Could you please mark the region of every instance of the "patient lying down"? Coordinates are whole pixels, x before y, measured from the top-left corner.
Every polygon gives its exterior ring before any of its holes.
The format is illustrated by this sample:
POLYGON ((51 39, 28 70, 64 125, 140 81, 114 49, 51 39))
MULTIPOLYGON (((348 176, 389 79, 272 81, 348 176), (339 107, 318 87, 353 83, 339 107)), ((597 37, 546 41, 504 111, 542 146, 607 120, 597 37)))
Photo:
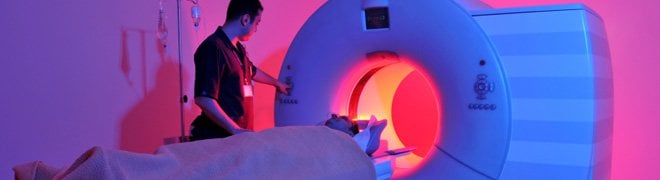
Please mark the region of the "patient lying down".
MULTIPOLYGON (((145 154, 129 152, 110 148, 95 147, 85 152, 68 168, 60 169, 45 165, 40 160, 14 167, 15 179, 376 179, 376 172, 372 159, 367 156, 364 148, 357 147, 353 138, 330 128, 318 126, 290 126, 266 129, 262 131, 251 133, 243 133, 229 137, 166 145, 159 148, 155 154, 145 154)), ((334 124, 336 120, 327 123, 333 127, 345 127, 334 124)), ((372 132, 366 129, 362 132, 372 132)))
POLYGON ((358 132, 357 125, 345 117, 334 116, 323 123, 329 128, 315 126, 281 127, 268 129, 254 133, 243 133, 227 138, 213 139, 184 143, 166 145, 161 147, 153 154, 142 154, 108 148, 94 147, 85 152, 68 168, 54 168, 39 161, 35 161, 15 166, 14 170, 16 179, 214 179, 218 178, 223 179, 376 179, 376 172, 372 160, 364 154, 371 155, 378 148, 380 135, 386 125, 386 121, 378 121, 372 116, 370 123, 362 132, 358 132), (360 147, 355 148, 354 140, 360 147), (353 137, 344 136, 344 133, 353 137))
POLYGON ((380 137, 383 131, 387 124, 386 120, 377 121, 376 117, 372 115, 367 126, 362 132, 359 132, 357 124, 353 121, 349 120, 348 116, 338 116, 333 114, 331 118, 325 121, 324 120, 324 125, 328 127, 345 133, 353 137, 358 144, 362 150, 370 156, 377 150, 380 144, 380 137))

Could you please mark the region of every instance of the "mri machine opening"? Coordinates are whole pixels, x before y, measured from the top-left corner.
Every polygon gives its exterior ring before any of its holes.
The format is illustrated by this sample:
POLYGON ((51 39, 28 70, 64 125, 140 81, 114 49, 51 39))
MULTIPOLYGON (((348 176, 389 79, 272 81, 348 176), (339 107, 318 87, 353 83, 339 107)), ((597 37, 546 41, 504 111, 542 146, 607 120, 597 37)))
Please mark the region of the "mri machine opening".
POLYGON ((440 96, 434 88, 428 82, 423 72, 404 62, 400 62, 373 69, 363 76, 350 94, 350 101, 347 108, 349 117, 359 120, 367 120, 372 114, 381 119, 387 119, 388 123, 381 137, 381 149, 397 149, 409 147, 416 147, 411 154, 395 159, 394 164, 395 168, 407 169, 412 168, 420 162, 433 146, 441 125, 439 102, 437 100, 440 96))
POLYGON ((397 160, 393 178, 416 179, 568 179, 583 178, 608 179, 611 163, 612 97, 611 68, 606 35, 600 17, 584 5, 545 6, 507 9, 485 9, 468 12, 451 0, 422 0, 412 1, 390 0, 329 0, 311 16, 300 30, 289 48, 278 77, 293 87, 288 95, 277 94, 275 105, 275 126, 315 125, 335 114, 347 115, 356 119, 364 119, 372 114, 389 121, 383 137, 388 149, 413 146, 418 148, 413 154, 397 160))

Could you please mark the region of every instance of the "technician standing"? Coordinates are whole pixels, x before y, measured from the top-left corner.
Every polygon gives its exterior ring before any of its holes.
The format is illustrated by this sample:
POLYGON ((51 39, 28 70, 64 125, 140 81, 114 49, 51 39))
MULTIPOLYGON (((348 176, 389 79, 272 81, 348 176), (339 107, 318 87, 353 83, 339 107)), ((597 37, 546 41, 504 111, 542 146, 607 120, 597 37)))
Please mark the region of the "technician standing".
POLYGON ((226 20, 223 26, 219 26, 216 31, 201 43, 194 54, 195 70, 195 85, 194 89, 195 103, 202 109, 202 113, 193 121, 191 129, 191 141, 215 138, 221 138, 248 131, 248 123, 252 121, 253 91, 252 80, 274 86, 278 92, 287 94, 288 85, 281 82, 257 68, 248 58, 246 50, 240 42, 247 41, 255 33, 260 22, 263 8, 259 0, 231 0, 228 7, 226 20))

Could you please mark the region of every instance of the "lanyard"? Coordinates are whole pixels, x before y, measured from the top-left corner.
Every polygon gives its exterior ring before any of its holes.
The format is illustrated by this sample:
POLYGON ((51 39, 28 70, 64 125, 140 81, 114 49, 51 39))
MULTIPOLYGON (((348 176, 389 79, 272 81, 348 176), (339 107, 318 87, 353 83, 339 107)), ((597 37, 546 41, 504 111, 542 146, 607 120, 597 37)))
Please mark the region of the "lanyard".
POLYGON ((252 66, 249 60, 247 52, 245 49, 245 47, 240 44, 237 44, 236 49, 238 53, 236 54, 239 56, 240 62, 239 60, 242 69, 243 71, 243 81, 244 85, 250 85, 250 81, 252 76, 252 66))
POLYGON ((252 66, 249 60, 247 53, 245 49, 242 45, 239 44, 235 47, 237 47, 237 55, 238 55, 240 59, 240 63, 242 67, 243 72, 242 76, 243 80, 243 96, 246 97, 252 97, 253 95, 252 85, 250 81, 251 81, 252 70, 252 66))

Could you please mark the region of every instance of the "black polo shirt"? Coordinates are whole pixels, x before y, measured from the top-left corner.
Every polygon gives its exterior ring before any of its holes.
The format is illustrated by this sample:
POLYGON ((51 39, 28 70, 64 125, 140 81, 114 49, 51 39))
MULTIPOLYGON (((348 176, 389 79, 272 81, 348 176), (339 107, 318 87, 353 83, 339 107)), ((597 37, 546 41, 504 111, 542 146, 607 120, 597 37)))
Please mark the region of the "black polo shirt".
MULTIPOLYGON (((196 97, 204 96, 215 99, 224 112, 235 121, 245 114, 244 103, 243 88, 244 82, 250 82, 256 71, 256 68, 246 55, 245 47, 241 43, 237 43, 237 47, 233 46, 221 27, 218 27, 216 31, 202 42, 194 54, 195 72, 194 95, 196 97), (250 68, 246 72, 245 65, 250 68), (247 80, 243 79, 247 76, 247 80)), ((210 123, 215 126, 206 115, 202 112, 199 118, 193 122, 194 127, 210 123), (209 121, 207 122, 196 122, 198 121, 209 121)))

